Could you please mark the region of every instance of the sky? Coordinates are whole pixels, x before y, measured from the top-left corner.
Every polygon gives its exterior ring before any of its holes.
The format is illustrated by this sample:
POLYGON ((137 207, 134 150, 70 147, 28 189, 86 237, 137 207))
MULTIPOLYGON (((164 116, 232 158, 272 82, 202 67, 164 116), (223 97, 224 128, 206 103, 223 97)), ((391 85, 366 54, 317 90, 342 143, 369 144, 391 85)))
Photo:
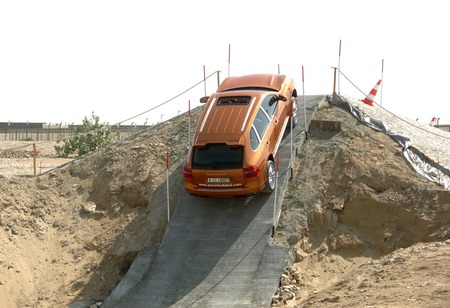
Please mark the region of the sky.
POLYGON ((396 115, 428 123, 434 117, 440 118, 439 124, 450 124, 450 98, 447 91, 450 84, 450 48, 448 32, 450 23, 446 1, 434 0, 391 1, 331 0, 238 0, 218 1, 204 0, 138 1, 91 0, 65 1, 0 1, 0 122, 80 123, 94 112, 104 124, 155 124, 197 107, 202 96, 212 94, 225 77, 259 73, 280 73, 293 77, 300 95, 331 94, 334 87, 334 67, 338 67, 343 74, 337 74, 335 91, 361 100, 382 79, 375 101, 396 115))

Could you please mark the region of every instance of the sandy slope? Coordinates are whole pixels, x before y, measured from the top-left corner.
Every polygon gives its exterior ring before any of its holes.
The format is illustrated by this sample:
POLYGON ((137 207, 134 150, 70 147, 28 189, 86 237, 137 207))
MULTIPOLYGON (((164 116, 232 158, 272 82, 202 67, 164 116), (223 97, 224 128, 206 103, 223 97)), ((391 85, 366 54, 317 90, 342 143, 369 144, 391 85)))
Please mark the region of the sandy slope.
MULTIPOLYGON (((280 222, 274 240, 292 247, 297 261, 287 268, 280 281, 280 289, 274 297, 274 306, 289 307, 365 307, 442 307, 450 302, 449 285, 449 226, 450 192, 420 177, 407 164, 393 140, 358 123, 351 115, 337 107, 324 106, 316 115, 316 121, 340 121, 341 130, 328 131, 313 123, 307 140, 299 152, 293 178, 287 191, 280 222)), ((165 152, 170 153, 171 169, 171 206, 175 207, 182 184, 179 167, 186 155, 188 118, 182 114, 178 119, 163 123, 124 141, 75 161, 64 168, 33 178, 28 167, 21 171, 21 161, 29 166, 29 157, 9 157, 18 161, 6 161, 6 153, 1 151, 0 186, 0 307, 63 307, 80 300, 90 305, 105 298, 123 276, 138 252, 145 246, 159 241, 166 225, 165 190, 165 152)), ((42 157, 55 158, 50 143, 46 150, 40 145, 42 157)), ((0 149, 12 147, 0 141, 0 149)), ((192 118, 198 118, 198 109, 192 118)))

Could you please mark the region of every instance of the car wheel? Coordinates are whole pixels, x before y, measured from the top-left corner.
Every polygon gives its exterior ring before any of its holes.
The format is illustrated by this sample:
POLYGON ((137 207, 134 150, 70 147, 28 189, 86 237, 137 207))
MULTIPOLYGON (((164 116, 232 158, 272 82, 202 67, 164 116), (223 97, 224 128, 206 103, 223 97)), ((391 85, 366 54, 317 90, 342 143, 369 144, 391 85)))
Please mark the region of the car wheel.
POLYGON ((275 189, 276 183, 276 170, 274 162, 272 160, 268 160, 266 166, 266 183, 263 192, 266 193, 271 193, 275 189))
POLYGON ((298 121, 298 116, 299 114, 297 100, 295 99, 293 99, 293 103, 292 105, 293 109, 292 112, 292 116, 290 120, 291 122, 292 120, 292 127, 295 127, 297 125, 298 121))

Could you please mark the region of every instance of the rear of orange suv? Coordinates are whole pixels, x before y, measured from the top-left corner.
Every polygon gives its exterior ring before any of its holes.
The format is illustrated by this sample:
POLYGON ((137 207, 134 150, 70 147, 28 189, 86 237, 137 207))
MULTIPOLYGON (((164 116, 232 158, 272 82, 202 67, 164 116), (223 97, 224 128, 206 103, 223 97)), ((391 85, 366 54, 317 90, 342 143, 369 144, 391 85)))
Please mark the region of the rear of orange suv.
POLYGON ((205 98, 207 102, 197 128, 193 144, 189 150, 183 172, 186 191, 192 195, 212 197, 226 197, 245 196, 259 193, 263 191, 270 192, 274 189, 275 164, 274 159, 286 127, 290 119, 297 123, 293 116, 293 102, 296 96, 295 84, 292 79, 283 75, 258 74, 239 77, 230 77, 224 80, 217 91, 210 97, 205 98))

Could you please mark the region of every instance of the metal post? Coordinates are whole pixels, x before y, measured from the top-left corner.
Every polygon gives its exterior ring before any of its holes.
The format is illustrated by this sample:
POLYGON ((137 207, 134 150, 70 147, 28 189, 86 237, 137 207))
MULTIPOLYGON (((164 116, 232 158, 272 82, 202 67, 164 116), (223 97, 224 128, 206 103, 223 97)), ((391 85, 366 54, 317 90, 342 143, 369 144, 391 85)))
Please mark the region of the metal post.
POLYGON ((35 143, 33 143, 33 177, 36 177, 36 160, 37 152, 37 148, 35 143))
MULTIPOLYGON (((292 180, 293 174, 293 160, 293 131, 294 113, 294 100, 296 100, 296 98, 291 98, 291 112, 290 138, 290 177, 292 180)), ((297 113, 298 111, 298 103, 297 105, 297 113)))
POLYGON ((338 67, 339 71, 338 80, 338 92, 340 95, 340 69, 341 53, 341 41, 340 39, 339 46, 339 56, 338 67))
POLYGON ((170 210, 169 193, 169 165, 168 152, 166 152, 166 161, 167 179, 167 218, 168 224, 170 221, 170 210))
POLYGON ((191 146, 191 114, 190 99, 188 102, 188 118, 189 116, 188 123, 188 150, 191 146))
POLYGON ((302 65, 302 82, 303 100, 304 113, 305 131, 305 136, 307 140, 308 138, 308 129, 307 125, 306 108, 305 94, 304 87, 304 68, 302 65))
POLYGON ((206 96, 206 74, 205 65, 203 65, 204 81, 203 79, 204 87, 204 96, 206 96))
POLYGON ((383 80, 382 84, 381 82, 380 97, 380 106, 382 106, 382 98, 383 86, 384 82, 383 78, 384 70, 384 59, 382 59, 381 77, 381 80, 383 80))
POLYGON ((335 104, 336 102, 336 77, 337 69, 336 67, 332 68, 334 69, 334 76, 333 89, 332 100, 332 104, 335 104))
POLYGON ((278 175, 279 163, 280 157, 277 153, 275 165, 276 164, 275 170, 276 168, 275 175, 275 187, 274 204, 273 217, 272 236, 275 234, 277 211, 278 213, 277 204, 277 200, 278 182, 278 175))
MULTIPOLYGON (((228 78, 230 75, 230 62, 231 48, 231 44, 229 44, 228 59, 228 78)), ((219 87, 219 82, 218 85, 219 87)))

